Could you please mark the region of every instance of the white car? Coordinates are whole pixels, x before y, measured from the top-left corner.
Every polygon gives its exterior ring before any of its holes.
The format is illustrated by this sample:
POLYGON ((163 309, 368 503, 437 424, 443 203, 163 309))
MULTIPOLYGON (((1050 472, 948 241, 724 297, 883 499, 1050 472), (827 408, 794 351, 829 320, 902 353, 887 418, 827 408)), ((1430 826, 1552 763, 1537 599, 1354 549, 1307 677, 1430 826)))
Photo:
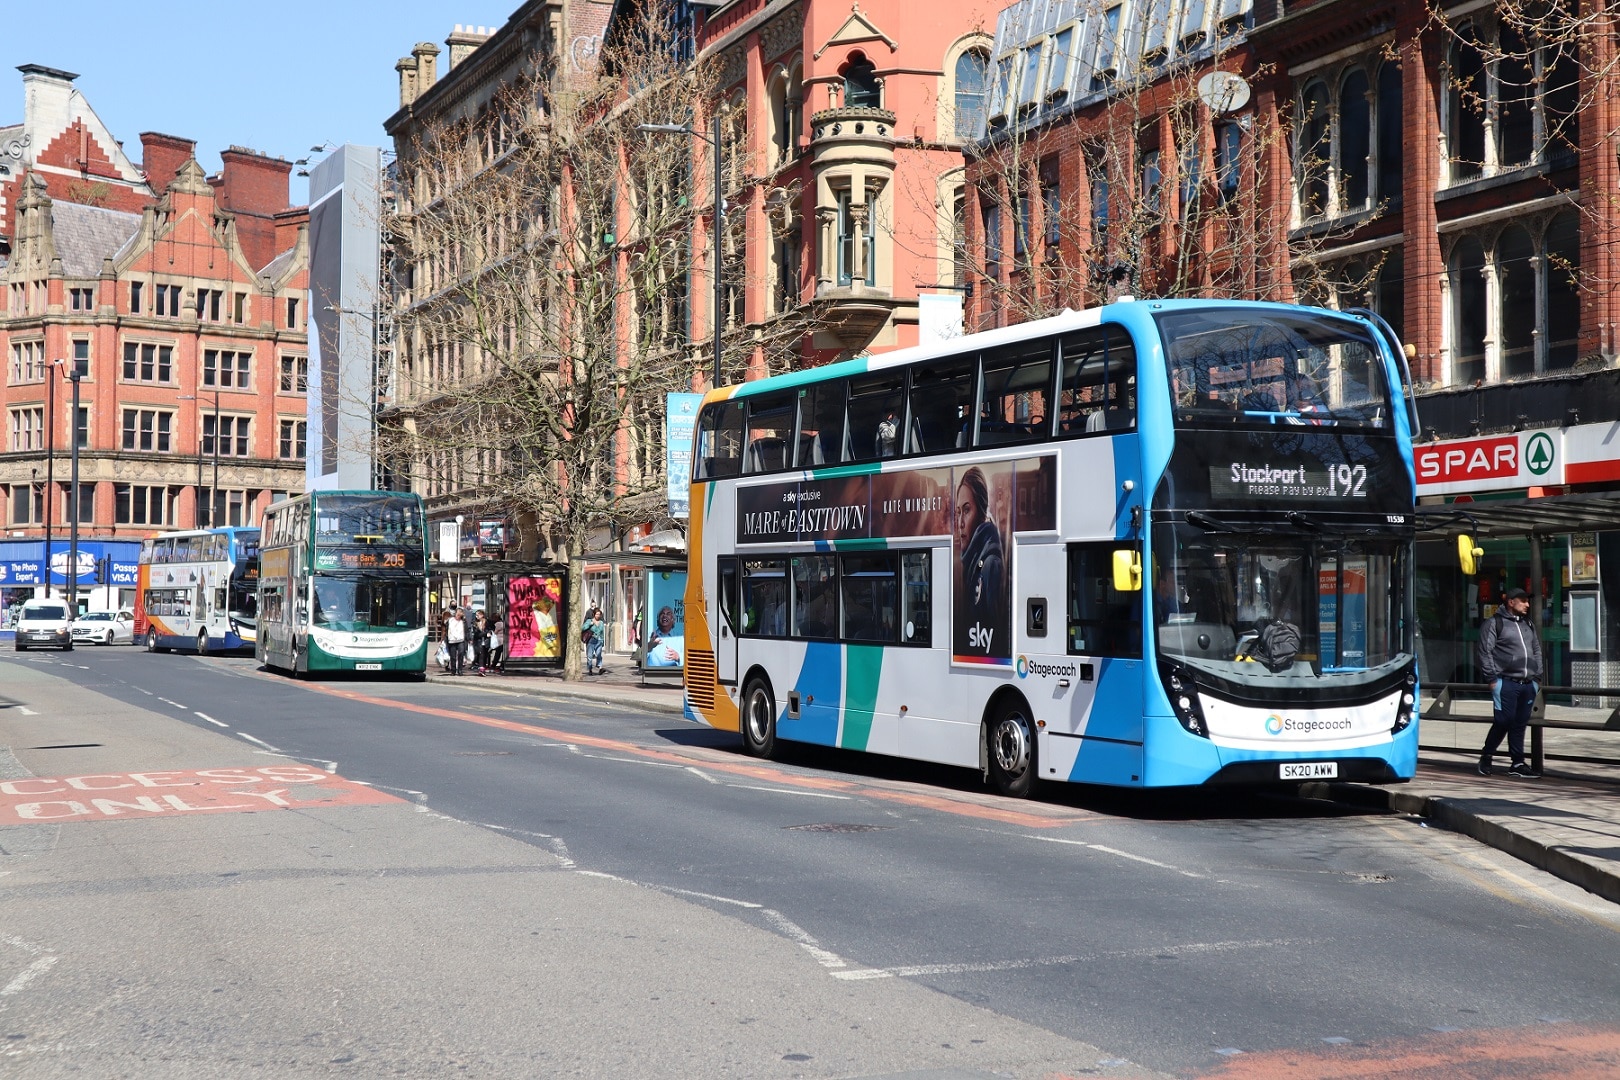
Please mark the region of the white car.
POLYGON ((56 647, 65 651, 73 649, 71 630, 74 621, 69 617, 67 604, 59 600, 36 599, 25 602, 19 613, 15 628, 14 649, 20 652, 36 646, 56 647))
POLYGON ((128 612, 103 612, 87 612, 74 621, 71 632, 74 641, 84 641, 110 645, 131 640, 133 620, 128 612))

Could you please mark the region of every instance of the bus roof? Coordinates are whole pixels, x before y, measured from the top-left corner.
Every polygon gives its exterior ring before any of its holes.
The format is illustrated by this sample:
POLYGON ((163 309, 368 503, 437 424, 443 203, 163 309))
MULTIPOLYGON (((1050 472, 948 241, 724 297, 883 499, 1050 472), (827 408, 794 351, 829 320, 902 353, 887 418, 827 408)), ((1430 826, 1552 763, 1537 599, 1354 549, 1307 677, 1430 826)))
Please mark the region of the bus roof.
POLYGON ((719 388, 708 393, 703 404, 790 388, 937 358, 953 357, 969 350, 985 349, 1035 338, 1095 327, 1103 323, 1125 323, 1152 313, 1203 308, 1236 306, 1294 312, 1304 311, 1344 319, 1360 320, 1359 316, 1329 309, 1269 301, 1252 301, 1211 298, 1123 300, 1112 304, 1080 310, 1067 309, 1057 315, 942 341, 874 355, 869 355, 719 388))

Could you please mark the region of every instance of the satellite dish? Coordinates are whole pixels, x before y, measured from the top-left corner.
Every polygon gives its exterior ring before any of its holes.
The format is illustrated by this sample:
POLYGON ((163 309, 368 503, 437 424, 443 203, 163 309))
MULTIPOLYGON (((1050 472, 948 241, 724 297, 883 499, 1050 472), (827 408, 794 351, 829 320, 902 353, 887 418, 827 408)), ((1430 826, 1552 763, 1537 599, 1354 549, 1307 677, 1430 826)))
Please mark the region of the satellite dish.
POLYGON ((1239 110, 1250 101, 1251 90, 1247 82, 1235 72, 1217 70, 1204 75, 1197 84, 1197 92, 1201 100, 1217 115, 1225 115, 1239 110))

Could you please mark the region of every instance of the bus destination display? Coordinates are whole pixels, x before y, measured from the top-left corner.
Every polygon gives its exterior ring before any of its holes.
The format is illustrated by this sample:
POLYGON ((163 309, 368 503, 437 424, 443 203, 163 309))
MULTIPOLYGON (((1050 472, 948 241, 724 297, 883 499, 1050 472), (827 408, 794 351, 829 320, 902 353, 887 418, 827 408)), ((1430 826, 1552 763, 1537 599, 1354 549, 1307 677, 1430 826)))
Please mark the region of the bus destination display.
POLYGON ((408 571, 421 572, 420 557, 413 558, 413 552, 371 548, 344 548, 319 548, 316 553, 315 565, 317 570, 396 571, 408 571))
POLYGON ((1365 499, 1370 491, 1367 465, 1340 463, 1336 464, 1234 461, 1209 466, 1210 492, 1214 499, 1365 499))

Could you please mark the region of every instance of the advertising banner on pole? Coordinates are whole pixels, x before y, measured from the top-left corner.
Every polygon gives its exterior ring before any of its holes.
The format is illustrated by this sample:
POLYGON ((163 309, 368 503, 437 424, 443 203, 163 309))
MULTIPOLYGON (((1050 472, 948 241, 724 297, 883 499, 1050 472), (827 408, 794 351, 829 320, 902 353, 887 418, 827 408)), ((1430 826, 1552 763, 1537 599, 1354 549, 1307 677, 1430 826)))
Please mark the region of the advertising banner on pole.
POLYGON ((695 393, 670 393, 667 398, 666 425, 666 469, 667 497, 670 517, 685 518, 689 515, 689 486, 691 474, 692 450, 698 410, 704 395, 695 393))

